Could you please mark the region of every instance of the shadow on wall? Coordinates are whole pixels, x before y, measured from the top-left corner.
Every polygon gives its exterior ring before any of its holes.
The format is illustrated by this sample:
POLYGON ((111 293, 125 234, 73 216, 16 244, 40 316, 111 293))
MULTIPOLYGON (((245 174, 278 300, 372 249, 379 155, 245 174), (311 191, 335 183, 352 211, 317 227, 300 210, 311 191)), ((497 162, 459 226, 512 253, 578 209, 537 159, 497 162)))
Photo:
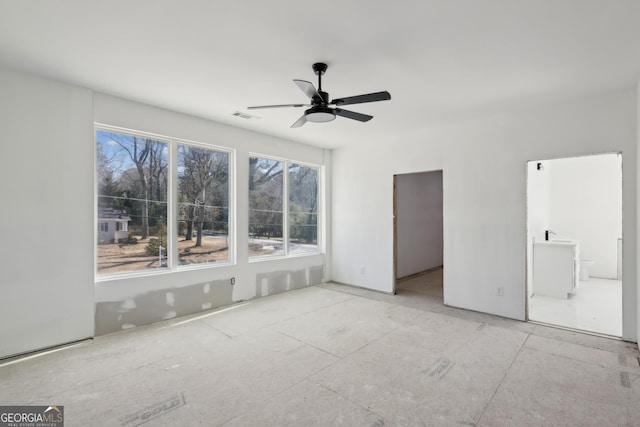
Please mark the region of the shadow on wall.
POLYGON ((262 273, 256 275, 256 297, 265 296, 280 293, 321 283, 324 276, 324 266, 317 266, 291 272, 285 271, 262 273))
POLYGON ((175 289, 152 291, 124 301, 108 302, 101 302, 96 304, 96 313, 95 317, 96 325, 95 336, 102 335, 177 317, 183 316, 233 304, 232 293, 233 288, 229 278, 175 289))

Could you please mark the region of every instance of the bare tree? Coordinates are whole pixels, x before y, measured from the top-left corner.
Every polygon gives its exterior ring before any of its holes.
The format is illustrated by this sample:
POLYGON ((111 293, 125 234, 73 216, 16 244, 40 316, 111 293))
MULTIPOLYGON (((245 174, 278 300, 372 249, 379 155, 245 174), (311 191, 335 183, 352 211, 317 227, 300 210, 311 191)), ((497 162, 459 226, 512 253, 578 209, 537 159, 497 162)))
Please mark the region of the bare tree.
POLYGON ((250 210, 249 231, 252 236, 259 237, 265 236, 270 237, 282 237, 283 233, 282 225, 283 217, 283 163, 279 161, 254 157, 250 157, 249 162, 249 206, 250 210))
POLYGON ((180 190, 188 201, 187 212, 187 221, 186 240, 191 240, 194 223, 197 231, 195 247, 202 246, 202 240, 205 220, 208 214, 215 216, 218 209, 212 207, 215 185, 226 184, 228 177, 228 155, 210 150, 191 147, 180 146, 182 172, 180 179, 180 190))
POLYGON ((153 144, 150 151, 149 158, 149 171, 151 195, 153 200, 166 200, 166 194, 165 196, 167 179, 166 173, 167 169, 167 163, 164 158, 164 152, 165 146, 161 144, 153 144))
POLYGON ((265 165, 269 164, 263 159, 252 157, 249 160, 250 171, 249 184, 249 190, 254 190, 261 185, 274 179, 283 173, 282 165, 281 162, 275 161, 267 168, 261 167, 260 163, 261 159, 265 165))
POLYGON ((118 134, 109 134, 110 138, 126 152, 135 166, 137 171, 143 195, 143 204, 141 218, 141 238, 145 239, 149 237, 149 202, 150 188, 148 175, 145 172, 145 166, 155 141, 145 138, 133 136, 133 143, 129 143, 125 140, 122 140, 118 134))
POLYGON ((317 240, 317 210, 318 192, 317 169, 309 167, 296 165, 290 165, 290 178, 289 195, 290 207, 290 223, 291 231, 290 238, 302 240, 307 243, 311 243, 317 240))

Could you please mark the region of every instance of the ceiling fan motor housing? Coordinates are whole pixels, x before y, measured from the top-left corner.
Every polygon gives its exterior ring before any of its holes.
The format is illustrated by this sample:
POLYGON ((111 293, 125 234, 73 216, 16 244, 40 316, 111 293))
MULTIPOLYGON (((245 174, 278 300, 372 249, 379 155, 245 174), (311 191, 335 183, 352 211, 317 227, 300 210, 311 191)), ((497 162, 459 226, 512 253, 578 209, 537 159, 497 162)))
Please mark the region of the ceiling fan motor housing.
MULTIPOLYGON (((318 90, 318 94, 320 95, 321 99, 317 99, 317 104, 322 105, 327 105, 329 102, 329 95, 328 93, 324 91, 318 90)), ((313 103, 315 106, 316 102, 313 103)))

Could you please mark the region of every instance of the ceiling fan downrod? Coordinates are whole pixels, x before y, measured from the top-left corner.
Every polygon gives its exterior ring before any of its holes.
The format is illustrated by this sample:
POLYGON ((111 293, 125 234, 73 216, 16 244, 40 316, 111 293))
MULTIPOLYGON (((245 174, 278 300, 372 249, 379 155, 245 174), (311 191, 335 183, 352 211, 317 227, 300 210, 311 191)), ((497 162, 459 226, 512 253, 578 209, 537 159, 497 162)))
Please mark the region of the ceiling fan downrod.
POLYGON ((326 63, 314 63, 312 67, 313 71, 318 77, 318 87, 317 91, 320 96, 319 105, 325 105, 329 103, 329 93, 322 91, 322 76, 326 71, 328 67, 326 63))
POLYGON ((321 80, 321 76, 326 72, 327 68, 328 67, 326 63, 314 63, 312 67, 315 74, 318 75, 318 91, 322 91, 321 80))

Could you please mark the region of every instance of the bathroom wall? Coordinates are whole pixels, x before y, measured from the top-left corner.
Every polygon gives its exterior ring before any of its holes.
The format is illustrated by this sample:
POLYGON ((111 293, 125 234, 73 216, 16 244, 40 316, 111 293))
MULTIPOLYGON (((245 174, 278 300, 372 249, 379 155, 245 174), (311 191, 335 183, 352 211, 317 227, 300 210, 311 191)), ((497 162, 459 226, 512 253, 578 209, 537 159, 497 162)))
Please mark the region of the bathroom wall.
MULTIPOLYGON (((525 319, 526 248, 527 244, 526 201, 527 160, 569 157, 621 151, 625 160, 623 200, 625 242, 624 255, 633 261, 636 256, 636 120, 637 87, 566 100, 549 100, 528 106, 509 105, 503 109, 478 114, 475 118, 461 117, 448 123, 426 126, 423 132, 402 140, 392 140, 374 150, 359 141, 333 152, 334 182, 349 183, 333 187, 332 234, 332 280, 386 292, 393 290, 393 175, 443 169, 444 250, 444 302, 448 305, 519 319, 525 319), (497 295, 499 286, 504 292, 503 296, 497 295)), ((624 266, 623 337, 636 341, 637 321, 636 262, 626 262, 624 266)))
POLYGON ((528 229, 535 241, 544 240, 545 234, 545 230, 549 229, 551 209, 551 196, 550 163, 547 161, 531 161, 527 163, 528 176, 527 174, 527 196, 528 218, 528 229), (537 168, 540 164, 540 169, 537 168))
POLYGON ((564 159, 556 159, 549 161, 550 189, 550 215, 549 228, 555 232, 559 238, 565 237, 574 238, 580 241, 580 258, 596 261, 589 269, 589 274, 594 277, 615 279, 617 275, 617 241, 622 235, 622 157, 616 154, 598 155, 564 159))
POLYGON ((436 267, 441 266, 443 261, 443 229, 442 202, 443 198, 442 187, 442 170, 429 172, 410 174, 401 174, 396 176, 396 210, 397 232, 397 277, 400 278, 436 267))
MULTIPOLYGON (((550 228, 550 190, 550 168, 548 162, 540 161, 531 161, 527 163, 527 226, 528 230, 527 241, 527 283, 533 284, 533 243, 536 241, 544 240, 544 232, 550 228)), ((528 286, 529 297, 533 296, 533 286, 528 286)))

